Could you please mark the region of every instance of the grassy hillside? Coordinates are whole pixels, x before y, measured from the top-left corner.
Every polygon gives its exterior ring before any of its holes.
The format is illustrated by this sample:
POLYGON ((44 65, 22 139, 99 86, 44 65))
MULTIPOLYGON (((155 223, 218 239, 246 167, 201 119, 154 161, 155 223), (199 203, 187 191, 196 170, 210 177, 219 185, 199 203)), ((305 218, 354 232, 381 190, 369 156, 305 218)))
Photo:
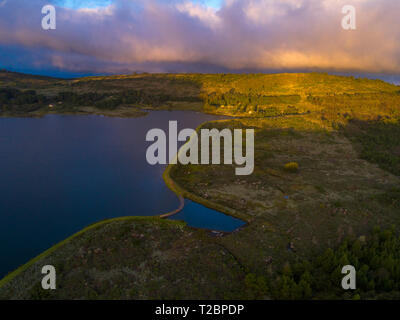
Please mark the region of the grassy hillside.
MULTIPOLYGON (((172 167, 170 175, 179 188, 186 190, 185 196, 195 200, 204 199, 207 203, 248 221, 250 225, 239 232, 220 239, 221 243, 249 270, 249 278, 260 297, 267 293, 274 298, 320 298, 372 298, 384 293, 385 297, 398 297, 400 289, 396 280, 399 275, 398 270, 387 266, 387 257, 378 258, 378 250, 366 257, 340 249, 346 239, 352 243, 360 237, 365 238, 376 225, 385 228, 395 227, 391 234, 395 237, 400 229, 399 205, 400 201, 400 178, 397 167, 399 159, 392 152, 394 144, 399 146, 398 135, 392 135, 399 127, 398 123, 387 124, 381 121, 352 122, 337 129, 328 121, 315 118, 311 115, 265 119, 241 119, 212 122, 204 125, 205 128, 255 128, 255 170, 251 176, 237 177, 234 173, 234 166, 223 165, 199 166, 194 165, 184 166, 179 164, 172 167), (372 270, 368 279, 375 279, 374 285, 366 286, 365 279, 367 271, 359 275, 364 287, 351 295, 341 290, 337 269, 343 267, 343 262, 372 270), (338 252, 325 273, 321 273, 321 265, 313 262, 328 248, 338 252), (289 271, 300 263, 300 271, 289 271), (350 135, 355 130, 354 126, 360 129, 357 134, 350 135), (268 290, 265 289, 265 283, 269 283, 268 290), (362 259, 365 267, 358 262, 362 259), (297 166, 288 166, 289 162, 297 166), (345 136, 352 135, 350 140, 345 136)), ((398 239, 395 245, 388 245, 386 255, 397 258, 398 239)))
POLYGON ((133 217, 113 220, 95 225, 82 232, 48 254, 34 261, 10 281, 0 283, 0 299, 199 299, 238 299, 246 290, 244 283, 245 273, 241 266, 227 250, 216 243, 206 232, 192 229, 179 222, 175 222, 153 218, 133 217), (57 271, 57 290, 49 292, 41 288, 41 267, 48 264, 54 265, 57 271))
POLYGON ((334 120, 354 118, 370 119, 374 117, 398 117, 400 110, 400 100, 399 87, 379 80, 358 79, 317 73, 299 74, 248 74, 244 75, 226 74, 141 74, 100 77, 90 77, 68 80, 63 80, 0 72, 0 115, 29 115, 36 116, 54 112, 85 113, 84 107, 103 111, 123 108, 137 111, 141 109, 170 109, 201 110, 211 113, 251 117, 259 117, 314 113, 320 117, 334 120))
POLYGON ((72 80, 36 79, 26 88, 26 78, 13 75, 14 81, 1 81, 2 115, 43 114, 50 112, 80 113, 86 110, 97 112, 128 110, 139 112, 145 108, 200 110, 219 114, 234 115, 239 118, 203 124, 207 128, 255 128, 255 170, 251 176, 239 177, 234 174, 235 166, 223 165, 175 165, 168 168, 166 180, 173 189, 179 189, 187 197, 245 220, 249 225, 236 232, 225 235, 192 229, 180 224, 154 219, 110 222, 89 230, 36 262, 0 288, 0 298, 136 298, 190 299, 195 298, 347 299, 398 298, 400 293, 398 263, 400 220, 400 161, 399 124, 400 100, 399 87, 380 81, 311 73, 307 74, 248 75, 151 75, 147 74, 105 77, 92 77, 72 80), (59 290, 50 294, 39 288, 39 267, 45 263, 55 264, 60 271, 59 290), (341 289, 339 268, 350 263, 358 268, 359 290, 350 293, 341 289), (48 103, 55 105, 49 111, 48 103), (38 109, 29 111, 30 106, 38 109))

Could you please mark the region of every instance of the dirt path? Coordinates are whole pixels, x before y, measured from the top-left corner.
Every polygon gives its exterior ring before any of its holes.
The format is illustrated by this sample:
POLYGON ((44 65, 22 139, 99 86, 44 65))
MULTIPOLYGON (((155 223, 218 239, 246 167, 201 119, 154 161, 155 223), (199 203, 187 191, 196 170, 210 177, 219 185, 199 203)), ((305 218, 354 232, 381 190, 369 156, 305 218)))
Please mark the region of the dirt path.
POLYGON ((177 214, 181 211, 183 210, 185 202, 184 203, 184 199, 182 195, 178 194, 177 196, 178 196, 180 203, 179 208, 171 212, 161 215, 160 214, 160 218, 165 219, 177 214))

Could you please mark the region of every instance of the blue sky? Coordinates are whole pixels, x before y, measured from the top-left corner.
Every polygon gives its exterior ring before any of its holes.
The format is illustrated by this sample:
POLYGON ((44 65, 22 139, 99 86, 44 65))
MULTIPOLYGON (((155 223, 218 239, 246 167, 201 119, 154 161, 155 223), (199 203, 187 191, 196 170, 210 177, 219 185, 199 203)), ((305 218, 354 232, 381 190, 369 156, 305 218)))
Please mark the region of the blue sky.
MULTIPOLYGON (((104 7, 109 5, 114 1, 110 0, 53 0, 52 2, 57 5, 64 7, 75 9, 84 8, 95 8, 104 7)), ((216 8, 214 9, 218 9, 222 6, 223 0, 192 0, 192 2, 199 3, 201 3, 209 7, 216 8)))
POLYGON ((52 2, 57 5, 63 7, 75 9, 84 8, 95 8, 107 6, 111 4, 113 0, 53 0, 52 2))

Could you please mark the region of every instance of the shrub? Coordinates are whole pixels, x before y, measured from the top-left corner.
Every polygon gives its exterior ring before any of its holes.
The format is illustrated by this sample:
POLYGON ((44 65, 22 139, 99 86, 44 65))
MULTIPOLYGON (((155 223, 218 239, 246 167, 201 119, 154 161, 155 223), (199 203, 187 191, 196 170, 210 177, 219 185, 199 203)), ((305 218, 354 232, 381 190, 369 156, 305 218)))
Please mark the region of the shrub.
POLYGON ((294 173, 298 172, 299 168, 299 166, 297 162, 292 162, 285 164, 284 169, 284 170, 288 172, 294 173))

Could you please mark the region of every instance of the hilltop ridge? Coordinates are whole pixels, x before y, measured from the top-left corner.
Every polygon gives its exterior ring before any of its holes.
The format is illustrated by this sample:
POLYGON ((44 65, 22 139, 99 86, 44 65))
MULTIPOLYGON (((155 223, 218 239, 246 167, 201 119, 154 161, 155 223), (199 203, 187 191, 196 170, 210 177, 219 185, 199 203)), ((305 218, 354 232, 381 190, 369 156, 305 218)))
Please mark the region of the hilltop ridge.
POLYGON ((376 117, 397 117, 400 109, 400 91, 398 86, 380 80, 360 79, 352 77, 330 75, 321 73, 255 74, 141 74, 87 77, 72 79, 59 79, 0 71, 0 116, 38 116, 49 113, 94 113, 106 110, 129 109, 136 111, 144 109, 175 110, 193 110, 219 114, 252 117, 262 117, 312 113, 316 113, 322 117, 334 120, 346 118, 357 118, 368 119, 376 117))

